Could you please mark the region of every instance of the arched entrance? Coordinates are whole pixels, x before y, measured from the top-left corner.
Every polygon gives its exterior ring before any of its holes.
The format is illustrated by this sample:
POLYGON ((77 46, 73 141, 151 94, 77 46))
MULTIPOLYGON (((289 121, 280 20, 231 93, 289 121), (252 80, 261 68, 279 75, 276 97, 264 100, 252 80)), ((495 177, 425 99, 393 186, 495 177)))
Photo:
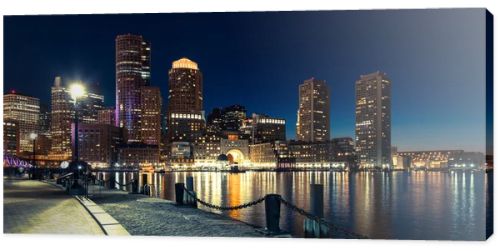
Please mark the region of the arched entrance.
POLYGON ((226 153, 228 160, 229 164, 242 163, 244 159, 244 155, 243 152, 238 149, 231 149, 226 153))

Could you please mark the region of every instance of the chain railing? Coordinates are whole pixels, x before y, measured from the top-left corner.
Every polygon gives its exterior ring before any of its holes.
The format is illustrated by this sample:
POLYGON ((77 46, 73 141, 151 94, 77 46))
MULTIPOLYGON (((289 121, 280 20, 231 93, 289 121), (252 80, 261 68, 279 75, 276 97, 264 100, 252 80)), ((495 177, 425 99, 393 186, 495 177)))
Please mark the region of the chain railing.
POLYGON ((125 187, 130 185, 134 183, 136 180, 133 179, 128 182, 123 184, 115 180, 115 184, 119 185, 120 187, 124 187, 125 185, 125 187))
POLYGON ((194 191, 190 191, 185 188, 184 189, 184 190, 190 197, 194 199, 199 203, 209 208, 210 208, 222 211, 226 211, 239 210, 253 206, 263 202, 265 199, 265 197, 262 197, 256 200, 250 202, 235 206, 220 206, 209 203, 198 198, 193 192, 194 191))
POLYGON ((366 239, 367 237, 356 233, 352 231, 345 228, 340 227, 331 223, 320 217, 312 214, 284 199, 280 196, 280 202, 285 206, 291 210, 296 212, 301 215, 305 217, 327 226, 337 232, 340 232, 346 235, 346 237, 361 239, 366 239))

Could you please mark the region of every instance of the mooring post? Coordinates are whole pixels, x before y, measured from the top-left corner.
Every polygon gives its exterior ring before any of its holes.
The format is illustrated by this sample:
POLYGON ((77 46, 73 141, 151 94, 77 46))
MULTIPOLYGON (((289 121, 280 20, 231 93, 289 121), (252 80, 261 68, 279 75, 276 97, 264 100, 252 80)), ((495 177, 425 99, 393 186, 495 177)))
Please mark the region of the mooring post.
POLYGON ((281 196, 277 194, 268 194, 265 198, 265 202, 266 224, 266 230, 270 232, 271 234, 275 234, 280 233, 279 223, 280 219, 280 209, 281 203, 280 198, 281 196))
POLYGON ((143 173, 142 176, 142 183, 143 191, 141 191, 145 194, 146 193, 145 189, 147 184, 148 184, 148 178, 146 173, 143 173))
POLYGON ((110 175, 110 176, 108 180, 109 180, 109 187, 110 189, 114 189, 116 187, 115 184, 115 173, 112 172, 108 174, 110 175))
POLYGON ((176 203, 179 205, 183 205, 184 193, 184 183, 176 183, 175 185, 175 189, 176 203))
MULTIPOLYGON (((191 194, 195 195, 196 197, 196 193, 194 190, 194 178, 191 176, 187 176, 186 179, 186 189, 191 192, 191 194)), ((184 200, 186 204, 196 208, 197 206, 196 200, 188 194, 186 192, 184 195, 184 200)))
MULTIPOLYGON (((323 208, 323 184, 310 184, 310 202, 311 214, 322 219, 324 215, 323 208)), ((305 237, 313 237, 315 238, 326 237, 328 233, 328 228, 317 220, 306 218, 304 224, 304 229, 305 237)))

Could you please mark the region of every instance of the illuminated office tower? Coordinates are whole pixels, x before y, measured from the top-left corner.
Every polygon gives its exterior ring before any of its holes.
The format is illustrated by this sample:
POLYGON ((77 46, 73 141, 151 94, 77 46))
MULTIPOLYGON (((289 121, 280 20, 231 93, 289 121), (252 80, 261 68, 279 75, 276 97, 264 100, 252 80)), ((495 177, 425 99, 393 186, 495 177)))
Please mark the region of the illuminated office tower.
POLYGON ((355 84, 356 94, 356 122, 355 131, 356 151, 358 158, 360 168, 391 168, 391 82, 385 73, 377 71, 366 75, 361 75, 355 84))
POLYGON ((273 142, 278 141, 286 141, 286 130, 285 119, 278 118, 274 118, 266 115, 258 114, 253 113, 251 121, 251 140, 252 144, 256 144, 273 142))
POLYGON ((39 126, 40 104, 39 99, 37 98, 20 94, 13 91, 11 91, 4 95, 4 105, 3 103, 4 120, 11 120, 16 121, 19 131, 19 152, 33 152, 33 140, 30 138, 30 134, 35 133, 39 133, 39 126))
POLYGON ((87 85, 87 92, 83 96, 78 99, 78 115, 80 123, 89 124, 98 124, 98 115, 100 109, 101 111, 104 107, 104 96, 99 94, 98 94, 96 86, 92 85, 87 85))
POLYGON ((203 108, 203 97, 202 74, 198 67, 197 63, 186 58, 182 58, 172 63, 172 67, 169 72, 169 87, 167 120, 168 118, 168 138, 170 142, 180 141, 181 142, 188 142, 192 143, 198 140, 203 134, 205 127, 205 122, 203 108))
POLYGON ((63 86, 61 77, 57 76, 51 89, 51 132, 52 143, 51 150, 52 154, 55 154, 67 156, 71 156, 71 124, 73 121, 73 105, 71 95, 67 89, 63 86))
POLYGON ((97 124, 110 125, 116 126, 115 113, 115 108, 113 107, 109 107, 111 108, 104 108, 100 110, 97 111, 98 115, 97 124))
POLYGON ((141 94, 141 87, 149 85, 150 81, 150 45, 139 35, 126 34, 117 36, 115 41, 116 77, 116 127, 125 128, 127 137, 126 143, 137 143, 141 142, 141 132, 140 128, 141 120, 141 106, 140 102, 141 94))
POLYGON ((160 145, 161 133, 161 114, 162 102, 160 89, 158 87, 146 86, 142 87, 141 94, 141 139, 144 144, 153 145, 160 145))
POLYGON ((18 123, 16 120, 8 119, 4 119, 3 122, 3 152, 5 156, 6 154, 13 155, 18 155, 19 153, 19 130, 18 123))
POLYGON ((298 141, 313 142, 327 141, 330 140, 330 100, 328 87, 326 81, 310 78, 299 85, 299 108, 297 112, 296 138, 298 141))

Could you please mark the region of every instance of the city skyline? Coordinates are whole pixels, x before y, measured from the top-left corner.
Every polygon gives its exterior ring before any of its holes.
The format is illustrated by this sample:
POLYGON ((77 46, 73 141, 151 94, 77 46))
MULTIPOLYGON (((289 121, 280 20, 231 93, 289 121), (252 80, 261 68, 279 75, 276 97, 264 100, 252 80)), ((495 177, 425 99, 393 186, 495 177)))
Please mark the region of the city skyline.
MULTIPOLYGON (((481 91, 469 90, 462 93, 458 90, 447 93, 462 101, 458 106, 450 108, 450 105, 445 107, 449 111, 444 118, 438 118, 443 109, 435 105, 442 103, 442 90, 434 90, 429 92, 428 88, 433 84, 425 83, 418 86, 428 92, 426 95, 430 98, 425 100, 428 104, 423 104, 410 95, 415 95, 421 97, 420 93, 412 93, 411 90, 402 90, 403 87, 407 87, 415 80, 409 81, 403 81, 416 73, 406 70, 402 70, 410 73, 402 79, 400 71, 391 71, 391 67, 383 67, 387 62, 380 64, 374 64, 378 61, 386 61, 378 59, 364 66, 365 70, 347 68, 343 70, 338 70, 339 66, 335 65, 331 69, 321 70, 313 69, 338 60, 334 57, 331 58, 331 62, 326 61, 322 58, 316 62, 300 65, 290 65, 281 60, 288 58, 284 55, 280 58, 271 57, 269 56, 263 58, 268 60, 260 62, 261 65, 250 65, 251 62, 242 62, 242 64, 248 66, 239 68, 229 65, 231 62, 222 65, 226 67, 215 67, 221 69, 214 71, 214 64, 210 61, 219 62, 224 61, 220 58, 212 59, 206 55, 216 53, 213 51, 208 53, 200 52, 201 49, 187 49, 188 43, 184 49, 174 50, 158 60, 158 55, 165 51, 166 45, 162 47, 161 41, 156 38, 148 32, 139 32, 137 27, 126 31, 114 32, 107 32, 105 38, 109 35, 114 36, 123 33, 136 33, 143 36, 146 40, 151 42, 152 60, 152 70, 151 85, 160 87, 162 91, 163 100, 167 100, 165 97, 168 86, 168 82, 166 78, 169 67, 164 67, 180 57, 187 57, 199 63, 200 67, 204 74, 204 96, 206 100, 205 107, 205 114, 209 113, 213 107, 223 107, 232 104, 240 104, 245 106, 251 112, 267 114, 276 117, 283 117, 287 122, 287 139, 293 139, 295 134, 295 130, 297 99, 297 86, 304 80, 314 76, 320 79, 325 79, 329 86, 332 95, 330 123, 331 137, 349 136, 354 138, 354 130, 355 126, 354 117, 354 106, 355 102, 354 93, 354 84, 359 75, 366 74, 378 70, 380 70, 388 73, 393 83, 394 94, 393 95, 393 102, 397 101, 397 105, 393 105, 393 144, 402 150, 423 150, 446 149, 461 149, 484 152, 484 148, 485 136, 477 136, 482 134, 485 126, 482 126, 477 115, 470 115, 470 111, 474 111, 473 107, 468 106, 471 100, 477 99, 481 91), (280 69, 276 68, 280 72, 288 72, 282 75, 275 73, 269 75, 269 70, 266 66, 275 66, 281 63, 287 66, 280 69), (273 92, 261 91, 259 87, 268 86, 272 81, 273 87, 280 88, 285 91, 273 92), (242 83, 247 82, 242 80, 253 75, 259 76, 260 82, 255 81, 250 84, 235 84, 235 82, 242 83), (221 78, 221 70, 231 71, 239 74, 232 73, 230 74, 234 79, 227 79, 221 78), (429 123, 419 127, 415 120, 420 117, 416 115, 432 118, 430 121, 424 119, 420 121, 429 123), (305 69, 297 68, 300 74, 294 74, 288 71, 290 67, 298 67, 301 66, 305 69), (436 134, 440 136, 439 142, 445 142, 446 146, 435 143, 436 134), (258 91, 261 95, 245 94, 255 92, 258 91), (456 133, 468 129, 466 135, 463 133, 456 133), (222 92, 221 87, 231 91, 222 92), (156 74, 163 74, 163 77, 155 77, 156 74), (348 79, 352 78, 352 81, 340 80, 344 78, 348 79), (432 106, 432 111, 426 110, 430 106, 432 106), (221 85, 217 85, 221 80, 223 80, 221 85), (260 71, 253 71, 256 67, 260 71), (308 71, 310 75, 306 75, 305 71, 308 71), (448 122, 442 124, 443 119, 448 122), (163 62, 159 65, 156 65, 157 62, 163 62), (413 105, 408 107, 407 102, 413 105), (410 131, 413 133, 405 133, 405 131, 410 131), (156 47, 160 52, 156 53, 156 47), (454 137, 449 140, 446 137, 454 137), (224 83, 224 81, 229 81, 229 83, 224 83), (467 121, 462 120, 467 117, 467 121), (459 123, 452 124, 454 121, 459 123), (416 112, 424 114, 415 114, 416 112)), ((72 68, 49 66, 49 68, 59 68, 63 70, 52 69, 57 75, 61 75, 67 79, 72 79, 71 75, 75 76, 80 75, 79 79, 91 82, 100 82, 105 98, 105 104, 109 105, 113 103, 114 83, 114 69, 101 74, 106 76, 97 77, 93 74, 84 73, 89 70, 89 65, 73 68, 82 70, 77 74, 67 73, 72 71, 63 69, 72 68)), ((31 86, 24 84, 18 87, 14 86, 11 82, 31 82, 22 80, 8 80, 11 79, 23 79, 23 76, 13 73, 13 77, 8 69, 9 64, 6 65, 5 91, 13 87, 26 94, 33 95, 32 92, 41 93, 31 86), (26 86, 30 88, 22 88, 26 86)), ((349 12, 336 12, 332 15, 324 15, 323 18, 333 18, 338 15, 345 19, 349 12)), ((90 18, 99 20, 103 18, 120 19, 122 16, 114 16, 104 15, 90 18)), ((86 56, 81 55, 77 55, 71 59, 84 64, 86 56)), ((228 13, 226 18, 223 14, 217 14, 216 21, 231 18, 231 13, 228 13)), ((111 55, 111 57, 102 57, 102 61, 113 64, 115 56, 111 55)), ((19 42, 19 38, 14 34, 10 33, 5 37, 19 42)), ((371 17, 365 12, 354 14, 351 16, 361 16, 365 18, 371 17)), ((16 17, 7 17, 5 22, 6 26, 6 32, 9 32, 9 20, 16 17)), ((108 47, 99 49, 114 52, 115 47, 112 45, 108 47)), ((40 17, 43 18, 66 18, 71 20, 73 16, 67 16, 63 17, 40 17)), ((51 94, 46 90, 43 95, 39 95, 41 100, 46 100, 45 93, 51 94)), ((207 43, 213 47, 214 39, 209 38, 207 43)), ((298 25, 290 16, 288 21, 292 21, 292 26, 298 25)), ((9 62, 9 56, 13 56, 6 51, 6 62, 9 62)), ((324 48, 330 55, 332 50, 337 48, 324 48)), ((218 53, 225 49, 224 46, 219 46, 218 53)), ((139 19, 155 19, 134 16, 133 17, 139 19)), ((439 76, 438 80, 446 79, 446 76, 439 76)), ((290 36, 290 30, 288 27, 287 33, 285 37, 290 36)), ((245 48, 227 48, 227 50, 236 49, 240 50, 245 48)), ((108 44, 114 42, 114 38, 104 44, 108 44)), ((278 54, 284 54, 283 50, 277 50, 278 54)), ((453 100, 447 100, 454 105, 457 105, 453 100)), ((452 14, 446 21, 454 19, 452 14)), ((269 32, 273 29, 264 29, 265 33, 269 32)), ((475 21, 475 16, 471 14, 470 18, 475 21)), ((467 78, 466 74, 460 75, 461 78, 467 78)), ((9 42, 6 38, 6 48, 8 48, 9 42)), ((66 57, 60 54, 57 59, 66 57)), ((399 14, 388 15, 393 18, 399 14)), ((278 13, 287 17, 287 13, 278 13)), ((176 43, 180 43, 186 39, 181 39, 176 43)), ((265 14, 262 19, 269 19, 265 14)), ((258 28, 263 28, 259 21, 258 28)), ((258 46, 265 46, 261 41, 258 46)), ((427 15, 433 16, 431 10, 427 15)), ((306 46, 305 51, 312 50, 306 46)), ((264 60, 260 57, 253 60, 264 60)), ((46 89, 48 90, 50 86, 49 81, 46 89)), ((454 29, 452 35, 457 36, 454 29)), ((264 15, 261 13, 255 13, 255 15, 264 15)), ((327 13, 320 12, 320 16, 327 13)), ((444 75, 451 75, 445 71, 444 75)), ((125 16, 130 19, 130 14, 125 16)), ((245 13, 245 15, 251 15, 251 13, 245 13)), ((425 27, 430 30, 433 27, 425 27)), ((250 45, 243 43, 245 47, 250 45)), ((369 55, 366 52, 361 55, 369 55)), ((421 76, 424 80, 427 76, 421 76)), ((271 18, 276 22, 275 17, 271 18)), ((317 37, 322 35, 314 34, 317 37)), ((473 53, 480 56, 480 53, 473 53)), ((236 36, 241 36, 239 32, 236 36)), ((461 88, 465 85, 461 83, 461 88)), ((476 86, 471 83, 471 87, 476 86)), ((453 50, 447 50, 448 53, 453 50)), ((228 56, 223 53, 222 56, 228 56)), ((306 31, 302 30, 302 34, 306 31)), ((100 46, 96 44, 92 46, 100 46)), ((268 52, 272 54, 270 49, 268 52)), ((47 59, 50 61, 55 59, 47 59)), ((96 70, 99 72, 104 70, 96 70)), ((45 101, 41 103, 49 103, 45 101)), ((156 17, 159 15, 152 15, 156 17)), ((88 17, 83 16, 84 19, 88 17)), ((386 19, 382 17, 379 19, 386 19)))

